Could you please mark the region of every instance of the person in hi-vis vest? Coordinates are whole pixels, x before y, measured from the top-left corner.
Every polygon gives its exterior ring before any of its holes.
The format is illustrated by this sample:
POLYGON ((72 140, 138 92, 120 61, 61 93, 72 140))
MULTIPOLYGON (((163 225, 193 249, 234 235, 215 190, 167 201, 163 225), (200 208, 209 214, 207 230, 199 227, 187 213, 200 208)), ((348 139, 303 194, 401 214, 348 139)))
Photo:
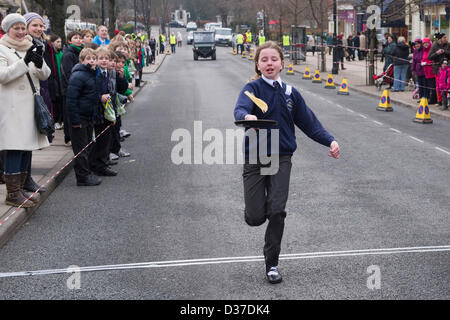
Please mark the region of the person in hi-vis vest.
POLYGON ((266 42, 266 38, 263 32, 261 31, 258 38, 258 43, 259 41, 258 45, 260 46, 266 42))
POLYGON ((239 54, 239 48, 241 48, 241 54, 243 53, 244 47, 244 36, 242 34, 238 34, 236 37, 237 47, 237 54, 239 54))
POLYGON ((252 34, 250 30, 249 29, 246 33, 246 42, 249 44, 253 43, 252 42, 252 34))
POLYGON ((283 39, 282 37, 283 43, 283 50, 285 54, 289 52, 290 46, 290 36, 288 35, 283 35, 283 39))
POLYGON ((164 52, 165 46, 164 48, 165 42, 165 38, 164 34, 160 34, 159 38, 160 46, 160 53, 163 54, 164 52))
POLYGON ((176 47, 177 41, 177 39, 174 33, 172 32, 170 36, 169 42, 170 40, 171 50, 172 54, 175 54, 176 47))

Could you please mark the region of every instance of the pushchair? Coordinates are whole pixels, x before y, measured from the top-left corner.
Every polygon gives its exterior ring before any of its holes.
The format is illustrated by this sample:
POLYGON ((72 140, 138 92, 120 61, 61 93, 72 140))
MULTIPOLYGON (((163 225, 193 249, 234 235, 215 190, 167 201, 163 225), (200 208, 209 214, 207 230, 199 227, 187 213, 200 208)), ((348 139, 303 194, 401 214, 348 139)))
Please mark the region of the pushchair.
POLYGON ((376 86, 379 91, 382 89, 382 85, 384 84, 389 85, 388 89, 391 89, 393 85, 394 79, 393 75, 394 71, 394 67, 391 63, 386 70, 379 75, 373 75, 373 78, 376 86))

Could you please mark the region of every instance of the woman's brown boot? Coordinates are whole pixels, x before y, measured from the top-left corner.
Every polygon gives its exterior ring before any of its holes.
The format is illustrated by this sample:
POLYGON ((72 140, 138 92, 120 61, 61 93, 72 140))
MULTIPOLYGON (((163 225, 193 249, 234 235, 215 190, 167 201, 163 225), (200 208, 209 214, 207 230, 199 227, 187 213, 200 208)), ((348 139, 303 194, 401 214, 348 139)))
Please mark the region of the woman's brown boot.
POLYGON ((21 205, 25 208, 29 208, 34 206, 35 204, 24 196, 21 190, 22 175, 19 173, 15 174, 4 174, 4 178, 6 185, 7 191, 7 195, 5 200, 5 204, 12 206, 18 207, 21 205))
POLYGON ((24 188, 25 182, 27 178, 28 172, 22 172, 21 175, 21 191, 25 198, 30 200, 35 203, 38 203, 40 199, 40 197, 39 193, 33 194, 35 193, 29 193, 24 190, 24 188))

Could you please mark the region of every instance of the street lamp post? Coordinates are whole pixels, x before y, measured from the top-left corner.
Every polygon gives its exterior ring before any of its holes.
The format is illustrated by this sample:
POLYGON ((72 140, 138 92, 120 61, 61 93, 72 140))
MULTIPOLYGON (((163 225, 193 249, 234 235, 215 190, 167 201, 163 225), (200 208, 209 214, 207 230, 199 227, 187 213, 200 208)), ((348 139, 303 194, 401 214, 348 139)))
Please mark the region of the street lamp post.
POLYGON ((136 0, 134 0, 134 33, 137 34, 137 9, 136 4, 137 6, 136 0))
POLYGON ((333 46, 333 61, 332 74, 338 74, 339 64, 337 53, 337 5, 337 0, 333 0, 333 20, 334 25, 333 46))
POLYGON ((101 9, 102 21, 102 25, 105 25, 105 15, 104 0, 101 0, 101 9))

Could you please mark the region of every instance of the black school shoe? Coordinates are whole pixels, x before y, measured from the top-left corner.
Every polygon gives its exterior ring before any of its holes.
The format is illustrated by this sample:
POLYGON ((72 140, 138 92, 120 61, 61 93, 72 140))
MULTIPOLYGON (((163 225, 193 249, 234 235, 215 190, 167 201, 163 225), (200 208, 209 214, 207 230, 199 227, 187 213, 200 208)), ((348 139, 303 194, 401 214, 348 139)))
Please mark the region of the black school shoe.
POLYGON ((99 171, 93 171, 94 173, 95 174, 99 176, 117 176, 117 172, 107 167, 99 171))
POLYGON ((277 267, 271 267, 267 273, 266 274, 267 279, 269 283, 274 284, 276 284, 282 282, 282 277, 280 273, 279 272, 277 267))
POLYGON ((78 180, 77 182, 77 186, 96 186, 101 184, 102 180, 96 176, 90 175, 85 178, 86 179, 78 180))

